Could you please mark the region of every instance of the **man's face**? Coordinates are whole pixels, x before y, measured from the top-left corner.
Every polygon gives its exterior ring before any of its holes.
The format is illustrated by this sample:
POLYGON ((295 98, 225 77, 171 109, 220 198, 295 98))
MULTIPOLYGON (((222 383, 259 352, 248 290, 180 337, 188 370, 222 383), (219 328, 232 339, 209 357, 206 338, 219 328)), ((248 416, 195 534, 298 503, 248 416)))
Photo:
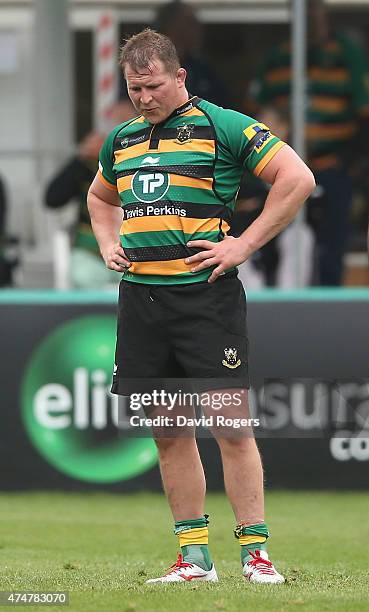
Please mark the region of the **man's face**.
POLYGON ((162 61, 155 58, 149 68, 136 71, 128 63, 125 68, 125 74, 129 96, 137 111, 145 117, 150 123, 155 124, 162 122, 179 106, 187 100, 187 93, 185 87, 186 72, 182 67, 174 74, 168 72, 162 61))

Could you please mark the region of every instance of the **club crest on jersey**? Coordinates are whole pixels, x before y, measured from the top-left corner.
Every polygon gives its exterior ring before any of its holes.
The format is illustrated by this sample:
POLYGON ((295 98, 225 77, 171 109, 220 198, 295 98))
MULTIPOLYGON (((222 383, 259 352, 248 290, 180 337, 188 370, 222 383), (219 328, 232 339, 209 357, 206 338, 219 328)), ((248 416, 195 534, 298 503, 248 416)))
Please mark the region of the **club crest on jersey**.
POLYGON ((174 141, 178 144, 184 144, 192 141, 192 136, 195 126, 194 124, 185 124, 177 127, 177 137, 174 141))
POLYGON ((226 348, 225 347, 224 352, 226 359, 222 359, 222 364, 226 367, 233 369, 237 368, 241 364, 241 360, 237 358, 237 349, 235 348, 226 348))

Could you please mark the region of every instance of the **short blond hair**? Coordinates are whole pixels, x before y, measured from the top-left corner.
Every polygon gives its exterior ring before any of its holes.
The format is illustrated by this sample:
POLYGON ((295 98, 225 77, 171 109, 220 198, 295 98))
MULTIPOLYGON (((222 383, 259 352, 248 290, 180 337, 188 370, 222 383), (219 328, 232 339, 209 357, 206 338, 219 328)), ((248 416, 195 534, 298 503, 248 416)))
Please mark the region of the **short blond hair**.
POLYGON ((175 75, 180 67, 180 63, 176 49, 172 41, 165 35, 148 28, 141 32, 132 36, 126 40, 120 50, 119 64, 125 76, 125 68, 128 63, 134 70, 146 69, 150 69, 153 62, 156 59, 160 60, 164 65, 168 72, 175 75))

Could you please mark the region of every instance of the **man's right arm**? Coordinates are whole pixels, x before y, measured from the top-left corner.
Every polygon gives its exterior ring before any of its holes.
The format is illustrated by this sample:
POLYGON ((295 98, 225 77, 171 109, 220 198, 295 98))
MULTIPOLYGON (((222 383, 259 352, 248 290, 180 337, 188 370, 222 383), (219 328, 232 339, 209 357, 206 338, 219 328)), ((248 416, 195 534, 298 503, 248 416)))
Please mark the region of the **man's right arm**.
POLYGON ((125 254, 120 242, 119 234, 122 221, 122 212, 121 205, 117 190, 109 187, 105 186, 100 178, 98 171, 89 189, 87 200, 88 209, 91 219, 91 223, 94 233, 99 245, 101 253, 107 267, 118 272, 122 272, 132 264, 125 254))

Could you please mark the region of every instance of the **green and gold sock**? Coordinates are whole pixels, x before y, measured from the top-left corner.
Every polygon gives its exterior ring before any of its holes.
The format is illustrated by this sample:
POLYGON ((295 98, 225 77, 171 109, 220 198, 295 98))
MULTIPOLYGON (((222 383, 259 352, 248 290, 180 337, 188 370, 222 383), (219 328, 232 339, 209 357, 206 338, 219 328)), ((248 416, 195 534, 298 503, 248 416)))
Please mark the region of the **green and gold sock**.
POLYGON ((192 563, 200 567, 206 571, 210 570, 212 566, 212 561, 208 547, 208 514, 198 519, 190 519, 175 522, 174 533, 178 536, 184 562, 192 563))
POLYGON ((241 559, 242 565, 252 559, 252 554, 257 550, 266 550, 266 543, 269 536, 269 532, 265 523, 261 523, 250 525, 246 525, 242 524, 237 525, 234 531, 235 537, 238 539, 241 546, 241 559))

